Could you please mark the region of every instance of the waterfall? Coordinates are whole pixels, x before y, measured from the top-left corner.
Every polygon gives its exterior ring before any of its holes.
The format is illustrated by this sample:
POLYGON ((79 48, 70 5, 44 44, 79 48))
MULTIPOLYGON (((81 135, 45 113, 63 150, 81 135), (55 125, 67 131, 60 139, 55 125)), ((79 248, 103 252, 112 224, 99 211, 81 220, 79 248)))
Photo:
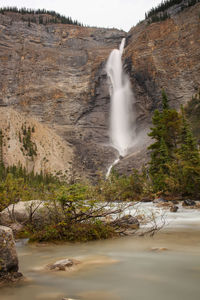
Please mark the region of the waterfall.
MULTIPOLYGON (((108 59, 106 66, 106 70, 107 74, 110 79, 110 94, 111 98, 110 121, 110 136, 111 144, 114 148, 118 150, 119 156, 123 156, 127 155, 130 149, 133 145, 135 133, 134 118, 133 109, 132 107, 134 99, 133 93, 132 93, 128 76, 124 73, 122 62, 122 56, 124 48, 125 43, 125 39, 123 38, 121 43, 119 49, 114 49, 111 53, 108 59)), ((113 164, 109 167, 110 171, 113 165, 113 164)), ((116 159, 114 163, 116 165, 116 159)))

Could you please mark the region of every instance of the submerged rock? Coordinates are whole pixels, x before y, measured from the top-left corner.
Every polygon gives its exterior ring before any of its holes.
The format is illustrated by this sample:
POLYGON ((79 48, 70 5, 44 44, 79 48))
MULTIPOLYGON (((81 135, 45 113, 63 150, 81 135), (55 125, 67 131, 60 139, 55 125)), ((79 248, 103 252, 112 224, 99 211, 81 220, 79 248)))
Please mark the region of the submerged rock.
POLYGON ((62 300, 77 300, 79 299, 66 298, 62 298, 62 300))
POLYGON ((158 247, 154 248, 151 248, 151 251, 155 252, 159 252, 168 251, 168 249, 164 247, 156 248, 158 247))
POLYGON ((22 278, 24 276, 19 272, 18 271, 18 260, 15 246, 15 242, 13 236, 12 230, 9 228, 4 226, 0 226, 0 285, 4 283, 11 282, 15 282, 22 278))
POLYGON ((59 261, 58 261, 53 264, 48 265, 47 268, 47 269, 51 270, 64 271, 68 270, 77 265, 81 262, 74 259, 64 259, 59 261))

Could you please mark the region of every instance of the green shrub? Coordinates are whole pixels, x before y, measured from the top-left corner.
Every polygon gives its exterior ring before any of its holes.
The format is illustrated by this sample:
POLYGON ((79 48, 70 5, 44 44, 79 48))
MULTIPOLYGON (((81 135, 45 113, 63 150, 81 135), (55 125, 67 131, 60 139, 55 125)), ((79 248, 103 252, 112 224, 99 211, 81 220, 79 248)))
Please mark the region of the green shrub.
POLYGON ((85 242, 94 240, 105 239, 110 238, 116 235, 113 228, 98 221, 94 223, 93 222, 87 223, 77 223, 69 225, 63 221, 55 225, 47 225, 43 230, 30 232, 30 242, 37 241, 41 242, 48 241, 67 241, 76 242, 74 241, 85 242))

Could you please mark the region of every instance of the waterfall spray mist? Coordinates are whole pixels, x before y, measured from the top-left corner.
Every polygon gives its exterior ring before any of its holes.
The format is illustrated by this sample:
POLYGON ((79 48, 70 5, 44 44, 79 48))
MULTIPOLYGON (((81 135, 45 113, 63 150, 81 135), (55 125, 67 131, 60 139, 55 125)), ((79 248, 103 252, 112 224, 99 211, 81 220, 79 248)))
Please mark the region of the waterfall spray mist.
POLYGON ((122 55, 125 43, 125 39, 122 39, 119 49, 114 49, 111 53, 108 59, 106 67, 107 74, 110 79, 111 84, 110 89, 111 103, 110 126, 110 136, 111 142, 113 147, 116 148, 121 156, 125 156, 133 144, 135 134, 134 117, 132 106, 133 105, 134 97, 130 87, 129 77, 124 73, 123 69, 122 60, 122 55))

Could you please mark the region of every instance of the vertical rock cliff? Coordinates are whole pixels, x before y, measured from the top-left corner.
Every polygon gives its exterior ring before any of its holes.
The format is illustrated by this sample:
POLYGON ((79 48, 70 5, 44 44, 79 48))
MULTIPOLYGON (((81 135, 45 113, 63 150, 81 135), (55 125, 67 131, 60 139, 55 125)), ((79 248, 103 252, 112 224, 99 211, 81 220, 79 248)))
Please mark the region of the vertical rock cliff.
POLYGON ((20 20, 15 14, 9 13, 0 16, 0 58, 1 62, 0 75, 0 82, 1 86, 0 95, 1 115, 6 117, 1 118, 0 126, 3 130, 4 140, 4 160, 8 165, 19 161, 38 172, 40 168, 44 171, 57 172, 62 170, 62 175, 72 171, 78 174, 93 174, 99 169, 106 168, 110 157, 112 161, 113 150, 108 146, 109 141, 108 134, 109 105, 108 88, 104 66, 106 60, 111 50, 118 46, 125 34, 123 31, 112 29, 86 28, 78 26, 61 24, 46 25, 46 26, 33 23, 29 24, 20 20), (36 130, 32 135, 33 141, 37 147, 37 155, 31 158, 23 155, 18 138, 23 123, 27 126, 35 126, 36 130), (68 151, 68 155, 62 154, 68 151), (47 141, 45 145, 45 134, 47 141))
POLYGON ((171 18, 165 20, 165 21, 149 24, 147 19, 137 26, 132 28, 128 34, 124 56, 125 66, 131 80, 136 99, 137 123, 136 121, 138 137, 142 136, 134 153, 120 162, 119 167, 122 171, 127 170, 131 170, 132 166, 141 167, 141 165, 147 161, 147 154, 146 147, 150 141, 146 134, 150 126, 152 114, 155 109, 161 107, 161 90, 165 89, 171 106, 179 110, 181 104, 185 105, 200 88, 200 20, 199 16, 200 12, 200 3, 197 4, 176 13, 178 7, 173 14, 173 6, 170 10, 171 14, 171 18))

